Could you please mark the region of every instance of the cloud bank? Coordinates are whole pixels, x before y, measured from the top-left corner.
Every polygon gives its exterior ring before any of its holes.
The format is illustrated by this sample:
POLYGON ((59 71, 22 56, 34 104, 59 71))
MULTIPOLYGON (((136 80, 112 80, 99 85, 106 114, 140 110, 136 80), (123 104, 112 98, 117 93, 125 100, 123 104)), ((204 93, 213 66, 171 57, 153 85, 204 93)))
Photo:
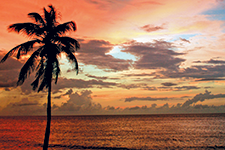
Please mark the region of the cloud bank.
MULTIPOLYGON (((52 104, 52 115, 89 115, 122 114, 162 114, 169 113, 167 114, 176 113, 225 113, 225 105, 220 105, 220 106, 197 104, 196 103, 211 99, 221 98, 225 98, 225 94, 213 94, 206 90, 204 94, 200 93, 196 95, 191 99, 189 99, 183 103, 179 103, 176 105, 171 106, 167 103, 161 106, 156 105, 158 104, 153 103, 150 107, 145 105, 141 106, 127 107, 123 108, 111 106, 104 107, 99 103, 94 102, 91 97, 92 91, 88 90, 84 90, 80 92, 74 92, 71 88, 65 93, 61 95, 68 95, 69 99, 65 102, 60 105, 52 104)), ((46 115, 46 103, 41 104, 37 101, 32 101, 25 98, 18 102, 12 102, 10 103, 0 111, 0 115, 46 115)), ((123 101, 126 102, 130 102, 134 100, 145 101, 168 101, 173 98, 161 97, 156 98, 148 97, 141 97, 143 98, 131 97, 133 98, 128 98, 123 101)))

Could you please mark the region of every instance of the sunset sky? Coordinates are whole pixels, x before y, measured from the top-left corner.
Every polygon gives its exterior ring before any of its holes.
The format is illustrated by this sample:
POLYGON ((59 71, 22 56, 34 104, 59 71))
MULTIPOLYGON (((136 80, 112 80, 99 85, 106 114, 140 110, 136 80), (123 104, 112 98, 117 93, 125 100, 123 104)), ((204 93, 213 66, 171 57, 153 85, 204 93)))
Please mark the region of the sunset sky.
MULTIPOLYGON (((81 47, 76 54, 79 64, 79 72, 78 76, 64 55, 60 58, 61 75, 57 85, 53 85, 52 96, 52 111, 54 115, 67 114, 71 115, 90 114, 113 114, 166 113, 188 113, 225 112, 225 1, 220 0, 101 0, 22 0, 0 0, 0 58, 15 46, 29 40, 25 35, 7 31, 9 25, 14 23, 33 22, 26 14, 36 12, 43 14, 43 8, 51 4, 55 7, 59 14, 59 22, 75 21, 78 31, 67 34, 80 42, 81 47)), ((41 115, 46 114, 46 107, 47 91, 40 92, 32 91, 31 83, 35 74, 31 75, 22 86, 16 87, 18 75, 26 57, 21 60, 10 58, 0 65, 0 115, 41 115)))

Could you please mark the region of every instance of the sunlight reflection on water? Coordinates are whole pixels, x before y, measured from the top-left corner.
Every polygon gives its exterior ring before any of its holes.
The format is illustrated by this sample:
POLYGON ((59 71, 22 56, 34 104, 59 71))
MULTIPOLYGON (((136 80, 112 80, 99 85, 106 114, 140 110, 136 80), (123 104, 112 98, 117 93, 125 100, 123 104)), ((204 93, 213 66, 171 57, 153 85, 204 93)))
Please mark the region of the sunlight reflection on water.
MULTIPOLYGON (((63 149, 123 149, 172 149, 176 148, 191 149, 211 149, 218 148, 225 149, 225 114, 199 114, 197 115, 132 115, 110 116, 54 116, 52 119, 52 129, 50 139, 50 149, 54 149, 58 150, 63 149)), ((40 149, 44 138, 44 134, 46 119, 45 117, 38 117, 34 116, 32 117, 0 117, 1 124, 0 125, 0 149, 40 149)))

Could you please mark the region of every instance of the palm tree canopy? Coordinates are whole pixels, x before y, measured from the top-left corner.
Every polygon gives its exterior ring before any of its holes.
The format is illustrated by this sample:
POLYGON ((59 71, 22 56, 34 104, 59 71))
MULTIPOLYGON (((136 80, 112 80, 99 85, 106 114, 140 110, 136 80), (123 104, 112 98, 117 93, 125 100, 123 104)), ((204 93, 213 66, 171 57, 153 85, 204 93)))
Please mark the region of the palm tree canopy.
POLYGON ((18 80, 17 85, 21 85, 30 74, 34 71, 36 71, 36 77, 34 81, 31 85, 32 85, 34 90, 38 87, 38 92, 44 88, 48 88, 51 83, 52 79, 55 79, 55 84, 57 83, 58 77, 60 73, 59 63, 58 58, 61 52, 65 53, 69 61, 75 64, 74 67, 78 74, 78 63, 76 58, 74 54, 76 50, 80 48, 78 41, 70 37, 65 36, 66 33, 70 31, 76 31, 76 24, 72 21, 61 24, 57 23, 57 13, 52 5, 49 5, 49 10, 44 9, 44 14, 42 17, 39 13, 33 12, 28 14, 29 17, 34 20, 34 23, 30 22, 22 23, 16 23, 9 26, 8 29, 9 31, 13 31, 24 34, 33 39, 17 46, 10 50, 2 59, 0 62, 1 63, 8 59, 7 58, 11 56, 17 51, 16 58, 19 59, 23 55, 27 55, 31 51, 33 52, 22 68, 20 72, 18 80))

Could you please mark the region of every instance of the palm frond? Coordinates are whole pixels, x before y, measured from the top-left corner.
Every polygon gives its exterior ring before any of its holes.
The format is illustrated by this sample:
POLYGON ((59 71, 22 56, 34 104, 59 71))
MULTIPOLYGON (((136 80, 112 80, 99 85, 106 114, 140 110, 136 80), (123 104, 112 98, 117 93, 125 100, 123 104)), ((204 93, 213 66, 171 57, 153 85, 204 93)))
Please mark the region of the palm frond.
POLYGON ((73 54, 76 50, 80 48, 80 45, 78 41, 72 38, 64 36, 65 37, 58 37, 57 41, 58 39, 58 41, 61 46, 61 51, 66 53, 66 55, 68 59, 71 63, 75 63, 75 70, 77 70, 77 75, 78 73, 78 63, 76 58, 74 54, 73 54))
POLYGON ((32 50, 33 50, 34 47, 33 47, 35 43, 39 42, 40 44, 41 41, 37 39, 33 40, 32 40, 24 43, 20 45, 19 45, 17 54, 16 58, 17 56, 17 59, 19 59, 21 55, 26 55, 27 53, 28 52, 32 50))
POLYGON ((34 40, 32 40, 21 44, 17 46, 12 49, 4 56, 0 62, 1 63, 5 61, 6 61, 7 58, 13 55, 15 51, 18 51, 17 55, 17 59, 19 59, 21 55, 26 55, 28 51, 32 50, 33 49, 33 45, 38 42, 42 42, 40 40, 36 39, 34 40))
POLYGON ((41 83, 38 89, 38 92, 42 91, 44 88, 44 87, 48 88, 48 87, 51 83, 52 79, 53 65, 54 61, 51 59, 46 59, 46 64, 44 69, 43 78, 41 83))
POLYGON ((14 31, 18 33, 22 33, 27 35, 30 36, 34 35, 38 36, 42 33, 40 33, 41 29, 40 31, 40 26, 36 24, 32 23, 28 23, 30 22, 26 23, 19 23, 13 24, 8 27, 8 30, 11 31, 9 32, 14 31))
POLYGON ((36 73, 36 77, 35 75, 36 79, 32 82, 31 86, 33 86, 33 88, 31 89, 36 90, 37 86, 38 88, 39 80, 42 79, 43 79, 44 69, 45 68, 44 65, 44 60, 42 57, 40 61, 39 62, 39 63, 36 68, 37 72, 36 73))
POLYGON ((41 50, 42 52, 43 47, 40 47, 39 49, 34 52, 26 62, 22 68, 20 72, 18 80, 17 85, 22 85, 25 80, 28 76, 29 75, 33 72, 35 68, 35 64, 36 60, 40 54, 41 50))
POLYGON ((78 64, 77 60, 75 56, 71 51, 69 47, 64 47, 63 50, 66 54, 67 58, 70 62, 75 64, 75 65, 74 69, 77 71, 77 75, 79 70, 78 68, 78 64))
POLYGON ((18 46, 15 47, 8 52, 2 59, 0 62, 1 63, 5 62, 9 57, 13 55, 13 54, 18 48, 18 46))
POLYGON ((50 21, 50 14, 44 7, 44 18, 47 26, 49 26, 49 21, 50 23, 49 19, 50 21))
MULTIPOLYGON (((44 74, 44 78, 41 83, 38 89, 38 92, 42 91, 44 88, 45 86, 47 89, 49 82, 49 81, 46 76, 44 74)), ((51 82, 51 79, 50 81, 51 82)), ((51 83, 50 83, 50 84, 51 84, 51 83)))
POLYGON ((45 26, 45 23, 43 19, 40 14, 39 14, 35 12, 31 13, 29 13, 28 16, 33 19, 38 23, 42 24, 42 26, 45 26))
POLYGON ((75 52, 76 50, 80 48, 80 45, 78 41, 73 38, 65 36, 61 37, 58 37, 56 40, 61 44, 63 45, 61 46, 68 47, 69 47, 71 51, 71 52, 75 52))
POLYGON ((36 90, 39 84, 39 78, 36 78, 31 84, 33 90, 36 90))
POLYGON ((64 34, 69 31, 75 31, 76 29, 76 24, 72 21, 68 22, 58 25, 55 29, 57 31, 55 32, 61 35, 64 34))
POLYGON ((55 8, 51 5, 47 6, 51 9, 49 13, 50 13, 50 16, 53 21, 56 22, 56 16, 57 18, 55 8))
POLYGON ((55 84, 57 84, 58 78, 59 75, 61 71, 59 66, 59 62, 57 58, 56 56, 53 64, 53 70, 52 74, 55 79, 55 84))
POLYGON ((48 11, 44 8, 44 14, 45 18, 44 16, 47 25, 49 28, 50 30, 51 27, 55 27, 57 23, 56 20, 56 12, 53 6, 51 5, 49 5, 49 8, 52 10, 48 11))

